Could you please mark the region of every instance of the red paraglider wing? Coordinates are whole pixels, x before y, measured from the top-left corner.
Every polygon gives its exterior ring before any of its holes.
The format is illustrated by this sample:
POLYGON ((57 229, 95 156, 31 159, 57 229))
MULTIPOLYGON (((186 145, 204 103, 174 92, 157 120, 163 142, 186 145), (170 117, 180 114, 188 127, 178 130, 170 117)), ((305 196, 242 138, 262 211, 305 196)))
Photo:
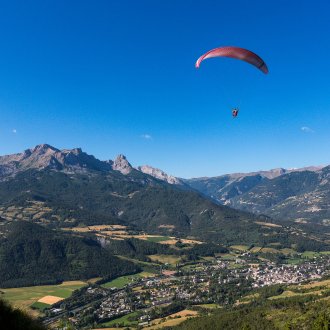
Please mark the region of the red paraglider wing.
POLYGON ((221 47, 213 49, 209 51, 200 57, 195 64, 196 68, 200 68, 199 67, 202 61, 208 58, 219 57, 228 57, 242 60, 249 63, 253 65, 259 69, 266 74, 268 73, 268 69, 266 64, 259 56, 252 52, 248 50, 242 48, 231 46, 226 47, 221 47))

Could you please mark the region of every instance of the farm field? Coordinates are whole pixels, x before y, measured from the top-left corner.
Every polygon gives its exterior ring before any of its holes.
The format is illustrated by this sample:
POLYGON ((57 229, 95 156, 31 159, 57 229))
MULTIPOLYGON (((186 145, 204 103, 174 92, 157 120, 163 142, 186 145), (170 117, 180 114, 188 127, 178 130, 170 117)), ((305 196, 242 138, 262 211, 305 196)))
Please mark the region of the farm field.
POLYGON ((296 296, 313 295, 322 295, 322 294, 324 290, 313 290, 309 292, 294 292, 289 290, 285 290, 281 295, 275 296, 268 298, 268 299, 272 300, 277 299, 281 299, 296 296))
POLYGON ((218 304, 214 303, 208 303, 210 304, 205 304, 195 305, 195 306, 204 308, 209 309, 213 309, 220 308, 220 306, 218 304))
POLYGON ((231 249, 236 250, 243 252, 247 251, 249 250, 249 246, 245 245, 233 245, 232 244, 231 249))
POLYGON ((268 298, 271 299, 280 299, 294 296, 313 295, 321 295, 330 289, 330 280, 322 280, 324 281, 320 281, 312 282, 298 286, 296 285, 289 286, 287 290, 285 290, 282 294, 268 298))
POLYGON ((148 235, 147 240, 153 242, 159 243, 160 242, 167 241, 171 241, 172 239, 171 237, 165 236, 154 236, 148 235))
POLYGON ((288 248, 284 248, 280 250, 284 255, 291 255, 298 254, 296 253, 298 252, 293 249, 288 248))
POLYGON ((152 235, 143 233, 141 234, 130 234, 129 230, 127 226, 121 225, 96 225, 92 226, 88 226, 69 228, 61 228, 65 231, 70 231, 80 233, 92 233, 100 237, 115 239, 119 240, 133 238, 150 241, 152 242, 169 245, 175 245, 179 240, 184 244, 193 245, 198 244, 202 244, 203 242, 197 240, 173 237, 172 236, 152 235))
POLYGON ((33 304, 37 308, 41 307, 41 310, 44 304, 46 303, 37 301, 47 296, 51 296, 61 298, 65 298, 70 297, 73 291, 87 285, 87 282, 79 281, 68 281, 58 285, 53 285, 37 286, 16 288, 0 289, 1 294, 1 298, 5 299, 11 303, 15 306, 27 311, 31 314, 36 314, 38 313, 30 308, 33 304))
POLYGON ((118 318, 117 318, 105 323, 102 323, 102 326, 109 327, 117 325, 115 324, 119 324, 123 327, 132 326, 137 325, 138 321, 131 321, 128 319, 137 315, 137 312, 133 312, 118 318))
POLYGON ((220 257, 221 259, 228 260, 235 260, 235 259, 238 255, 235 253, 218 253, 217 252, 216 257, 220 257))
POLYGON ((158 329, 165 327, 175 326, 183 322, 189 318, 198 316, 198 311, 188 310, 184 310, 170 315, 164 318, 154 319, 156 320, 151 321, 151 326, 147 327, 147 329, 155 330, 158 329))
POLYGON ((181 261, 181 257, 173 255, 165 255, 157 254, 155 255, 151 255, 147 256, 153 261, 156 261, 165 264, 170 264, 173 266, 174 266, 181 261))
POLYGON ((48 304, 37 301, 38 302, 33 303, 31 306, 34 310, 35 312, 35 309, 40 311, 44 311, 44 309, 49 308, 50 305, 48 304))
POLYGON ((277 228, 283 227, 281 225, 265 222, 255 221, 256 224, 263 226, 277 228))
POLYGON ((126 285, 130 283, 135 279, 143 277, 151 277, 155 275, 153 273, 145 272, 146 271, 135 274, 123 276, 117 278, 102 285, 102 287, 106 288, 110 288, 115 287, 119 289, 123 288, 126 285))
MULTIPOLYGON (((50 219, 46 219, 45 216, 53 210, 50 208, 45 206, 45 203, 37 201, 29 201, 28 206, 26 207, 18 207, 14 206, 4 207, 0 207, 0 216, 5 219, 10 221, 16 218, 23 220, 27 220, 27 221, 31 218, 37 223, 48 223, 50 219)), ((53 218, 56 219, 56 217, 53 218)))

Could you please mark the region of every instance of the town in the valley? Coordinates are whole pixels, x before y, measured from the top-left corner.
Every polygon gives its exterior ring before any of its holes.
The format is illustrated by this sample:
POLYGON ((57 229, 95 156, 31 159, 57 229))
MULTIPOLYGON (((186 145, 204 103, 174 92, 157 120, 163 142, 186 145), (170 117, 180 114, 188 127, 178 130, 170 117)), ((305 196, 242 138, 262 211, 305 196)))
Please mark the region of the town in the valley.
POLYGON ((122 321, 122 316, 130 316, 137 326, 141 328, 150 326, 154 320, 160 320, 166 316, 188 307, 214 306, 219 307, 244 303, 244 297, 261 288, 279 285, 300 285, 309 281, 316 281, 328 276, 330 269, 330 256, 325 254, 306 259, 301 258, 299 263, 286 264, 267 260, 256 262, 255 257, 250 252, 243 252, 232 258, 224 255, 200 262, 191 263, 183 267, 166 265, 160 266, 159 273, 146 276, 132 276, 128 282, 120 287, 111 286, 111 282, 104 284, 92 284, 77 291, 69 298, 58 303, 50 309, 45 311, 44 323, 51 324, 63 319, 80 328, 96 325, 106 324, 110 321, 114 327, 126 326, 122 321))

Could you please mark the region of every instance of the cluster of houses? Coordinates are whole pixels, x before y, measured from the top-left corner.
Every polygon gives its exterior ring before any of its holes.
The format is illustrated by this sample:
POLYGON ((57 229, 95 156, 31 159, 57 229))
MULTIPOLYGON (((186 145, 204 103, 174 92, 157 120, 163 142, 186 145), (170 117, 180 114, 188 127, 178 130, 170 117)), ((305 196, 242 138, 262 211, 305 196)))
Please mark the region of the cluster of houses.
MULTIPOLYGON (((265 261, 258 264, 249 263, 243 255, 235 261, 231 260, 226 260, 219 258, 213 262, 201 263, 190 269, 182 270, 169 274, 155 275, 146 279, 140 278, 129 284, 123 289, 95 287, 91 287, 86 290, 86 294, 97 297, 100 306, 94 310, 94 315, 99 322, 104 322, 135 311, 141 311, 141 321, 148 319, 151 309, 155 307, 164 306, 177 299, 187 301, 192 304, 199 304, 212 302, 211 283, 218 287, 230 284, 234 284, 238 286, 242 283, 247 283, 251 289, 270 285, 284 283, 291 284, 318 279, 328 274, 330 269, 330 256, 325 256, 320 258, 307 260, 303 263, 298 265, 291 265, 287 264, 277 265, 269 261, 265 261)), ((83 313, 83 308, 79 312, 83 313)))
MULTIPOLYGON (((330 260, 328 257, 312 259, 299 265, 289 265, 285 264, 278 266, 271 262, 266 261, 262 264, 248 264, 242 259, 236 260, 237 268, 231 268, 232 262, 218 258, 213 264, 200 264, 191 271, 180 274, 180 272, 170 276, 166 279, 162 279, 155 277, 141 283, 138 282, 134 285, 141 285, 141 290, 133 291, 134 299, 129 302, 125 297, 124 291, 113 295, 104 301, 97 312, 100 319, 126 314, 141 307, 146 310, 152 307, 167 304, 175 299, 186 300, 192 303, 202 303, 206 302, 205 294, 202 293, 208 292, 211 278, 217 277, 219 285, 229 284, 240 279, 250 280, 251 284, 251 288, 256 288, 270 285, 286 283, 291 284, 303 282, 309 280, 317 280, 327 274, 330 267, 330 260), (132 301, 136 302, 132 305, 132 301)), ((207 302, 210 298, 208 294, 207 302)))
POLYGON ((127 314, 131 312, 133 308, 132 303, 127 294, 125 291, 120 291, 111 295, 104 300, 101 304, 99 308, 96 312, 97 316, 100 320, 113 318, 113 317, 127 314))
POLYGON ((328 270, 330 265, 329 258, 322 263, 315 261, 311 261, 298 265, 287 265, 275 266, 271 264, 267 264, 266 266, 253 267, 249 269, 249 276, 254 280, 253 287, 259 287, 271 285, 276 284, 295 284, 303 282, 309 280, 315 280, 319 279, 328 274, 328 270))

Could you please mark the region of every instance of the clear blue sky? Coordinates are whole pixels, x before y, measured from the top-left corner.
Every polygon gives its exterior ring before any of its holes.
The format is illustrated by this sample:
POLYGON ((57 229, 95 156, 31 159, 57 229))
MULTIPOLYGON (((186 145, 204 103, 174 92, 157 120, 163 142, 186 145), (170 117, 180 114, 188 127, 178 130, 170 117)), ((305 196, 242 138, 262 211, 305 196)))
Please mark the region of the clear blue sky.
POLYGON ((119 153, 125 154, 133 165, 149 164, 181 177, 211 176, 232 172, 330 163, 330 60, 330 2, 326 0, 226 1, 145 0, 79 1, 56 0, 18 1, 0 1, 0 154, 14 153, 41 143, 47 143, 60 148, 82 147, 85 151, 101 159, 112 159, 119 153), (245 63, 230 59, 210 59, 203 62, 199 71, 194 68, 195 60, 208 49, 224 45, 233 45, 247 48, 259 54, 267 62, 270 72, 267 76, 245 63), (237 105, 241 108, 239 118, 232 120, 230 110, 237 105))

